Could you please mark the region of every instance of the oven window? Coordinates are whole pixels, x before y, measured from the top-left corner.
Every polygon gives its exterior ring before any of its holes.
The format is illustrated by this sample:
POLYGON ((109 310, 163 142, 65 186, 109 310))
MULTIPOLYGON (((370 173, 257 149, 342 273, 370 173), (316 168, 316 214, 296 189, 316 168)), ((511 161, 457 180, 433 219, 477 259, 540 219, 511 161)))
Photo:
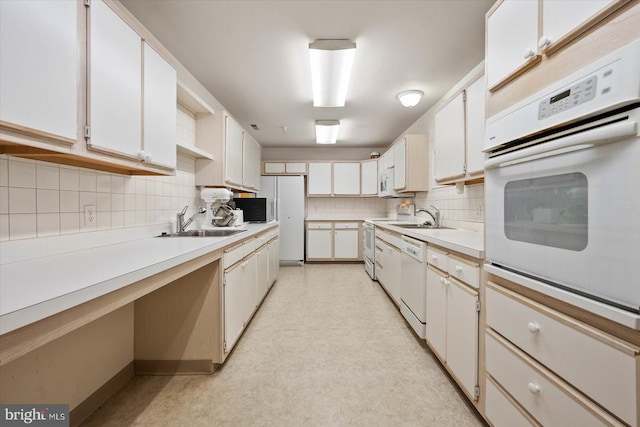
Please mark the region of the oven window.
POLYGON ((588 241, 588 184, 586 176, 581 173, 570 173, 530 179, 511 181, 506 184, 504 194, 504 229, 506 237, 511 240, 576 251, 581 251, 586 248, 588 241))

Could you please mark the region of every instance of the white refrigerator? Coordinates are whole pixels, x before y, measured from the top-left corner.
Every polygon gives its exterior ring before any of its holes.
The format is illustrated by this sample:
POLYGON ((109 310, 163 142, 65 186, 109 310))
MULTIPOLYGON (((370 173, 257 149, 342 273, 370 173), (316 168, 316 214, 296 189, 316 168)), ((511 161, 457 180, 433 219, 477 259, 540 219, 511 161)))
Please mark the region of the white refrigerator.
POLYGON ((293 263, 300 264, 304 263, 304 230, 305 200, 304 177, 300 176, 261 176, 260 189, 257 197, 264 197, 273 201, 275 210, 275 219, 280 222, 280 264, 286 264, 293 263))

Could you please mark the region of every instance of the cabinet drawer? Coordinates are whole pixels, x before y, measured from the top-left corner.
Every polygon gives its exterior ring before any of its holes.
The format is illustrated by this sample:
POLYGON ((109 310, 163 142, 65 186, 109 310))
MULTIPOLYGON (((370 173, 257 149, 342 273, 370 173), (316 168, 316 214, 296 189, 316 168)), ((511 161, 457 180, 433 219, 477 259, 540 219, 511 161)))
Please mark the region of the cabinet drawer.
POLYGON ((550 427, 580 426, 623 425, 616 420, 555 375, 540 365, 493 332, 489 330, 486 334, 486 365, 487 373, 499 384, 525 409, 542 425, 550 427))
POLYGON ((251 238, 244 242, 243 249, 244 247, 244 257, 248 256, 249 255, 257 249, 261 244, 262 239, 259 237, 253 237, 255 238, 251 238))
POLYGON ((224 267, 225 269, 231 266, 241 260, 245 255, 244 250, 244 246, 242 243, 238 245, 228 249, 224 249, 224 267))
POLYGON ((480 269, 479 264, 451 255, 449 258, 447 272, 453 277, 477 289, 479 288, 479 283, 480 269))
POLYGON ((327 229, 331 230, 332 228, 332 223, 330 222, 311 222, 307 224, 307 228, 310 229, 327 229))
POLYGON ((527 427, 532 426, 536 427, 541 426, 535 420, 531 419, 511 397, 504 393, 501 387, 495 383, 491 377, 487 377, 486 384, 486 397, 485 410, 486 416, 492 425, 496 427, 527 427))
POLYGON ((342 223, 344 222, 337 222, 335 223, 334 224, 334 229, 356 229, 356 231, 359 227, 359 223, 355 222, 348 222, 342 223))
POLYGON ((379 238, 387 243, 396 247, 399 248, 402 246, 402 240, 400 236, 400 235, 393 234, 376 229, 376 234, 379 238))
POLYGON ((626 422, 634 426, 638 426, 638 348, 615 338, 580 322, 489 282, 486 292, 486 321, 488 325, 531 356, 626 422))
POLYGON ((427 260, 428 264, 433 266, 445 272, 448 270, 449 258, 448 253, 431 247, 429 246, 427 250, 427 260))

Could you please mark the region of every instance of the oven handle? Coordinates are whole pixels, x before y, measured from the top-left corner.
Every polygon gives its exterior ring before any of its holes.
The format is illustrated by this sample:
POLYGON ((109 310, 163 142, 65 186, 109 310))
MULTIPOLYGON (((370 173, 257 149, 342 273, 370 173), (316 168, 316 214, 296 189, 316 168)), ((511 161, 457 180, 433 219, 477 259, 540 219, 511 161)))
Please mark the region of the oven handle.
POLYGON ((522 163, 542 158, 588 148, 598 145, 602 145, 615 142, 630 137, 637 136, 637 122, 633 121, 626 122, 617 122, 578 133, 506 154, 487 160, 484 164, 485 170, 522 163))

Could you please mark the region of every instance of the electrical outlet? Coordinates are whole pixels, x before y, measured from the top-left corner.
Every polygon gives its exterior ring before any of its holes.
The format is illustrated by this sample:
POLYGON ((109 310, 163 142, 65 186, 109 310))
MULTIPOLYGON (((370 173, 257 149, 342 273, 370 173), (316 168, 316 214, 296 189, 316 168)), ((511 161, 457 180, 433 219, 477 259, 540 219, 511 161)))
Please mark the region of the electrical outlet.
POLYGON ((85 226, 89 226, 95 224, 96 220, 96 212, 95 205, 85 205, 84 208, 84 222, 85 226))

